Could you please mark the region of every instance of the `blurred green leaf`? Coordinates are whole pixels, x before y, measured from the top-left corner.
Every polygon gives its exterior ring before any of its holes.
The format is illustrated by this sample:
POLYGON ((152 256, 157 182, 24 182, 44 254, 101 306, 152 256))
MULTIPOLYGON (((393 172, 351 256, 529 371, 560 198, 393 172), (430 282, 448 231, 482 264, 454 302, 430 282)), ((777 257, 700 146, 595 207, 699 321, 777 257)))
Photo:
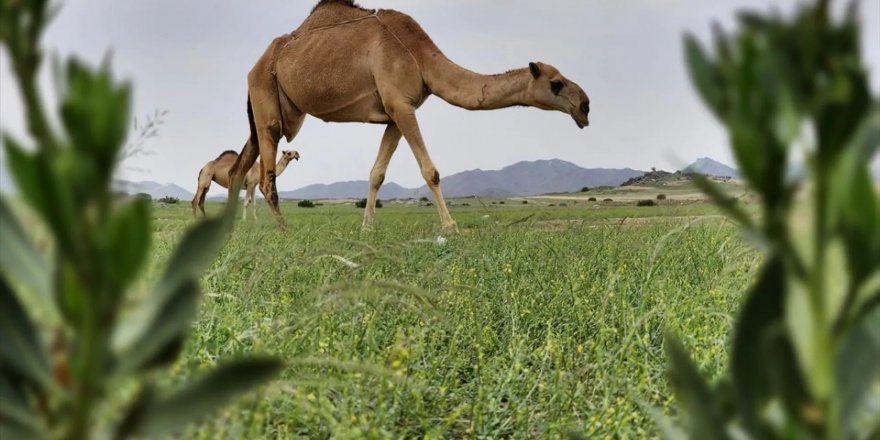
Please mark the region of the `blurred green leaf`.
POLYGON ((684 440, 687 438, 682 430, 675 425, 669 417, 657 408, 651 408, 650 413, 660 432, 660 437, 666 440, 684 440))
POLYGON ((704 102, 715 115, 720 119, 725 119, 727 110, 725 101, 724 90, 717 68, 712 62, 707 54, 695 37, 691 35, 685 35, 685 54, 690 75, 699 92, 704 102))
POLYGON ((21 424, 10 420, 0 424, 0 437, 4 440, 30 440, 47 438, 47 433, 36 429, 30 426, 21 424))
POLYGON ((106 183, 110 177, 125 139, 130 121, 130 84, 115 85, 107 64, 94 71, 73 57, 68 62, 66 69, 67 74, 66 91, 62 101, 60 111, 62 122, 76 150, 95 161, 96 168, 101 183, 106 183))
POLYGON ((670 360, 670 367, 669 371, 670 379, 676 398, 684 408, 684 412, 688 415, 690 437, 696 439, 725 439, 729 438, 725 430, 726 423, 712 393, 688 355, 675 337, 667 334, 666 341, 667 350, 670 360))
POLYGON ((751 217, 742 207, 737 199, 728 194, 724 193, 722 189, 705 176, 699 175, 694 175, 693 180, 694 184, 708 196, 712 201, 718 207, 731 218, 741 225, 744 229, 755 230, 754 222, 751 217))
POLYGON ((139 335, 138 339, 119 354, 119 370, 123 373, 128 373, 169 363, 177 353, 172 356, 166 355, 170 343, 179 347, 179 343, 188 332, 192 322, 195 318, 200 294, 198 283, 191 279, 187 282, 183 282, 172 295, 164 299, 149 323, 139 335))
POLYGON ((871 160, 880 148, 880 102, 875 100, 870 110, 865 116, 857 132, 852 138, 848 150, 854 150, 859 159, 858 162, 862 164, 871 160))
MULTIPOLYGON (((798 364, 798 360, 791 340, 784 329, 775 329, 769 336, 769 360, 775 367, 770 370, 774 394, 779 397, 789 416, 799 421, 804 421, 807 415, 804 411, 814 406, 806 386, 803 373, 798 364)), ((787 429, 797 431, 796 427, 790 427, 787 429)), ((791 438, 797 438, 801 436, 795 435, 791 438)))
POLYGON ((784 266, 780 257, 774 256, 767 261, 762 269, 757 282, 750 291, 735 325, 731 361, 731 367, 736 403, 748 431, 756 438, 763 437, 759 414, 773 394, 771 386, 772 379, 769 375, 774 366, 768 357, 770 339, 768 334, 780 321, 783 315, 783 307, 786 287, 785 283, 784 266))
POLYGON ((158 401, 147 410, 139 430, 140 434, 152 438, 163 437, 181 431, 189 424, 220 408, 233 398, 250 390, 274 377, 282 367, 282 363, 275 358, 252 358, 229 362, 220 366, 168 397, 158 401))
POLYGON ((106 263, 109 270, 109 275, 114 279, 116 288, 120 290, 119 295, 123 293, 121 289, 135 279, 148 254, 152 230, 151 223, 151 202, 142 198, 134 197, 116 209, 104 233, 106 263))
POLYGON ((0 258, 0 272, 16 287, 15 291, 21 302, 29 307, 38 308, 40 312, 40 317, 54 323, 58 321, 59 317, 52 301, 51 271, 47 260, 37 249, 35 245, 21 226, 5 197, 0 196, 0 258))
POLYGON ((222 217, 205 220, 189 229, 179 243, 169 261, 161 278, 157 284, 153 295, 158 297, 160 301, 175 291, 182 282, 195 278, 212 263, 230 230, 233 218, 228 214, 229 208, 222 217))
POLYGON ((783 144, 789 144, 795 141, 800 134, 802 126, 802 117, 793 99, 787 91, 787 89, 781 89, 778 93, 778 109, 773 121, 773 130, 778 141, 783 144))
POLYGON ((0 425, 7 423, 12 423, 27 429, 31 432, 39 432, 41 428, 38 423, 39 418, 28 404, 18 388, 22 385, 14 377, 10 377, 11 373, 0 368, 0 425))
POLYGON ((854 320, 867 314, 874 307, 880 304, 880 268, 871 274, 856 290, 851 309, 851 313, 854 320))
POLYGON ((846 255, 846 248, 841 240, 835 239, 830 242, 825 250, 825 258, 824 279, 825 285, 823 290, 825 298, 826 316, 828 317, 829 331, 832 330, 832 327, 844 310, 845 303, 849 288, 852 284, 849 276, 846 255))
POLYGON ((127 410, 115 430, 114 438, 119 440, 131 437, 134 435, 143 422, 149 407, 154 404, 155 398, 155 389, 151 386, 147 385, 141 389, 139 393, 127 410))
MULTIPOLYGON (((163 274, 151 293, 142 303, 125 318, 114 335, 112 345, 118 353, 126 353, 149 339, 148 335, 156 324, 163 319, 163 314, 172 302, 182 300, 176 297, 183 293, 192 291, 194 281, 205 268, 210 265, 226 238, 235 214, 234 208, 228 206, 221 217, 205 220, 189 229, 178 244, 170 258, 163 274)), ((153 356, 162 351, 162 344, 171 343, 170 335, 165 335, 160 346, 151 346, 153 356)), ((145 362, 150 359, 140 359, 139 362, 145 362)), ((196 294, 199 287, 195 284, 196 294)))
POLYGON ((831 382, 832 378, 833 364, 832 354, 826 352, 831 331, 822 327, 821 318, 813 313, 808 286, 800 279, 792 277, 788 281, 789 288, 785 300, 785 316, 788 333, 792 341, 800 368, 814 398, 822 400, 829 396, 832 386, 831 382))
POLYGON ((38 338, 38 331, 31 321, 29 314, 18 301, 4 275, 0 279, 0 332, 3 336, 3 342, 0 346, 0 365, 6 365, 20 375, 29 379, 36 385, 40 386, 45 390, 51 390, 53 385, 51 370, 48 356, 38 338))
POLYGON ((87 311, 86 308, 90 307, 89 300, 89 292, 86 286, 83 286, 77 274, 75 269, 67 259, 59 262, 61 266, 59 269, 58 284, 55 289, 56 303, 61 313, 69 323, 75 326, 79 326, 86 315, 87 311))
POLYGON ((870 111, 871 101, 866 74, 861 68, 854 68, 849 64, 844 64, 842 68, 831 73, 831 86, 827 95, 825 105, 820 106, 818 111, 816 128, 819 148, 818 155, 820 160, 833 161, 850 141, 862 119, 870 111))
POLYGON ((880 140, 880 112, 874 112, 870 119, 866 121, 848 149, 844 151, 831 172, 830 181, 831 187, 828 199, 831 226, 845 239, 848 261, 854 281, 859 282, 880 264, 880 197, 875 189, 875 184, 867 168, 872 156, 863 155, 866 151, 876 152, 877 144, 880 140))
POLYGON ((8 166, 15 179, 16 186, 20 192, 23 199, 39 214, 51 229, 62 251, 71 246, 71 238, 76 224, 73 213, 72 197, 65 197, 67 187, 60 185, 52 168, 41 155, 26 152, 22 146, 7 136, 4 140, 9 162, 8 166))
POLYGON ((880 336, 880 307, 875 307, 874 312, 866 317, 860 326, 854 328, 845 336, 840 351, 836 357, 836 366, 835 377, 839 403, 838 411, 840 419, 837 426, 843 431, 838 433, 839 438, 851 438, 853 428, 852 424, 853 418, 858 412, 860 406, 870 389, 870 384, 875 383, 880 379, 880 336))

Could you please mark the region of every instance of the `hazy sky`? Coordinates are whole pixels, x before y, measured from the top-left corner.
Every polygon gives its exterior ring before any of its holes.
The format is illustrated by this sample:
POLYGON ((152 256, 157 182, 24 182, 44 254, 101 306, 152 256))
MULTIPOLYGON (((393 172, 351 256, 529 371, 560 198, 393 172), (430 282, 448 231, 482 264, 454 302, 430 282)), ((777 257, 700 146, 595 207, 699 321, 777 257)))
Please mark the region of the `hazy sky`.
MULTIPOLYGON (((471 113, 432 96, 417 114, 430 154, 443 176, 473 168, 496 169, 521 160, 559 158, 587 167, 676 168, 705 155, 731 164, 725 133, 705 110, 689 84, 682 56, 682 34, 689 31, 708 38, 712 19, 731 29, 735 10, 744 7, 791 11, 796 0, 447 0, 443 1, 361 0, 364 7, 397 9, 413 16, 451 60, 480 73, 493 73, 526 66, 530 60, 553 64, 568 77, 581 85, 591 98, 591 126, 580 131, 566 114, 523 108, 471 113)), ((289 0, 209 1, 177 0, 126 1, 112 0, 80 0, 67 2, 45 38, 45 45, 61 55, 75 53, 96 64, 110 50, 116 73, 135 81, 134 115, 141 117, 158 109, 169 110, 159 136, 143 145, 154 154, 129 160, 121 178, 172 182, 194 191, 198 169, 224 149, 240 149, 249 132, 245 112, 246 74, 273 38, 297 28, 316 1, 289 0)), ((303 158, 279 178, 279 188, 287 190, 314 183, 367 179, 384 127, 364 124, 328 124, 310 117, 292 144, 281 143, 279 149, 298 149, 303 158)), ((5 51, 0 51, 0 127, 17 135, 23 134, 23 115, 5 51)), ((872 71, 872 88, 880 88, 880 0, 864 0, 862 10, 865 55, 872 71)), ((412 188, 423 183, 411 152, 403 141, 390 165, 387 179, 412 188)))

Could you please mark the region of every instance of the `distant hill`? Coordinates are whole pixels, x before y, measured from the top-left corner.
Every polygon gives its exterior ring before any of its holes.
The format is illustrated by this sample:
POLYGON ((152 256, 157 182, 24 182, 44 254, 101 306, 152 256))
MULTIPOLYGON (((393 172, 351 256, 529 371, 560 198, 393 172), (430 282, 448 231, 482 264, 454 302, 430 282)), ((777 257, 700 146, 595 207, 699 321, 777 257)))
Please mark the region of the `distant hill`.
POLYGON ((131 194, 144 193, 148 194, 154 199, 165 197, 174 197, 183 200, 189 200, 193 198, 194 194, 179 186, 173 183, 161 184, 157 182, 151 181, 132 182, 123 180, 115 180, 113 183, 114 190, 131 194))
MULTIPOLYGON (((458 173, 442 178, 441 183, 444 195, 448 197, 478 196, 491 197, 526 196, 557 192, 575 192, 584 187, 607 186, 617 186, 630 178, 644 174, 644 172, 630 169, 587 169, 566 161, 555 159, 551 160, 522 161, 499 170, 485 170, 475 169, 458 173)), ((279 197, 300 199, 361 198, 367 196, 368 182, 364 180, 354 181, 312 185, 292 191, 279 191, 279 197)), ((381 186, 379 199, 410 198, 430 196, 431 192, 426 185, 415 189, 406 188, 392 182, 381 186)))
MULTIPOLYGON (((355 181, 339 182, 329 184, 315 184, 291 191, 279 191, 279 197, 283 199, 328 199, 361 198, 366 197, 368 189, 368 181, 364 180, 359 180, 355 181)), ((415 190, 405 188, 393 182, 388 182, 381 186, 379 193, 379 198, 384 199, 407 198, 414 197, 415 190)))
MULTIPOLYGON (((525 196, 561 192, 575 192, 584 187, 609 186, 617 186, 630 178, 644 174, 643 171, 628 169, 606 169, 600 168, 588 169, 563 160, 554 159, 550 160, 522 161, 498 170, 485 171, 477 169, 454 174, 442 179, 441 184, 445 196, 458 197, 473 195, 482 196, 525 196)), ((418 197, 430 195, 430 191, 425 185, 417 190, 418 197)))
POLYGON ((682 170, 683 173, 693 173, 719 177, 739 177, 739 174, 737 170, 724 164, 707 157, 704 157, 697 160, 683 169, 682 170))

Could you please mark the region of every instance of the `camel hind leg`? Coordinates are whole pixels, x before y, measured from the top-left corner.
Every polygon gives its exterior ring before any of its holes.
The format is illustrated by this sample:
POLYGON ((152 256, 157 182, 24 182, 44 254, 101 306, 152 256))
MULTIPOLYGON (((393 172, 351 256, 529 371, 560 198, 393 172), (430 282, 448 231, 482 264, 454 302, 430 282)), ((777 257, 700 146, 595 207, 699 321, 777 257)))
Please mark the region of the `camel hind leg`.
POLYGON ((207 216, 204 207, 206 195, 212 182, 213 174, 210 170, 203 168, 199 174, 197 188, 195 192, 194 197, 191 203, 192 207, 193 217, 197 219, 197 214, 196 207, 200 209, 203 216, 207 216))
POLYGON ((256 140, 254 136, 246 142, 234 165, 230 169, 228 179, 229 184, 228 189, 228 203, 237 203, 240 191, 244 184, 245 177, 247 173, 256 161, 259 151, 256 140))

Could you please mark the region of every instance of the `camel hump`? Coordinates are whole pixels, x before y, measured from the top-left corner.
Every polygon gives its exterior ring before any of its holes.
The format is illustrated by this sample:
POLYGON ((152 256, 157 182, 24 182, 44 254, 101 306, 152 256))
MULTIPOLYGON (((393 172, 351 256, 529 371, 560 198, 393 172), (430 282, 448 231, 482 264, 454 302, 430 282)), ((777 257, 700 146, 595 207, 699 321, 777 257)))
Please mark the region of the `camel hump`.
POLYGON ((233 155, 237 156, 238 154, 236 151, 232 150, 227 150, 223 152, 214 160, 217 160, 224 157, 225 156, 229 155, 233 155))
POLYGON ((419 60, 420 64, 424 63, 423 57, 430 57, 442 53, 430 37, 423 29, 417 21, 410 16, 402 12, 391 9, 382 9, 378 12, 383 22, 388 28, 419 60))
POLYGON ((357 9, 366 10, 366 9, 361 7, 353 0, 320 0, 312 10, 311 12, 313 13, 321 7, 331 5, 335 5, 357 9))

